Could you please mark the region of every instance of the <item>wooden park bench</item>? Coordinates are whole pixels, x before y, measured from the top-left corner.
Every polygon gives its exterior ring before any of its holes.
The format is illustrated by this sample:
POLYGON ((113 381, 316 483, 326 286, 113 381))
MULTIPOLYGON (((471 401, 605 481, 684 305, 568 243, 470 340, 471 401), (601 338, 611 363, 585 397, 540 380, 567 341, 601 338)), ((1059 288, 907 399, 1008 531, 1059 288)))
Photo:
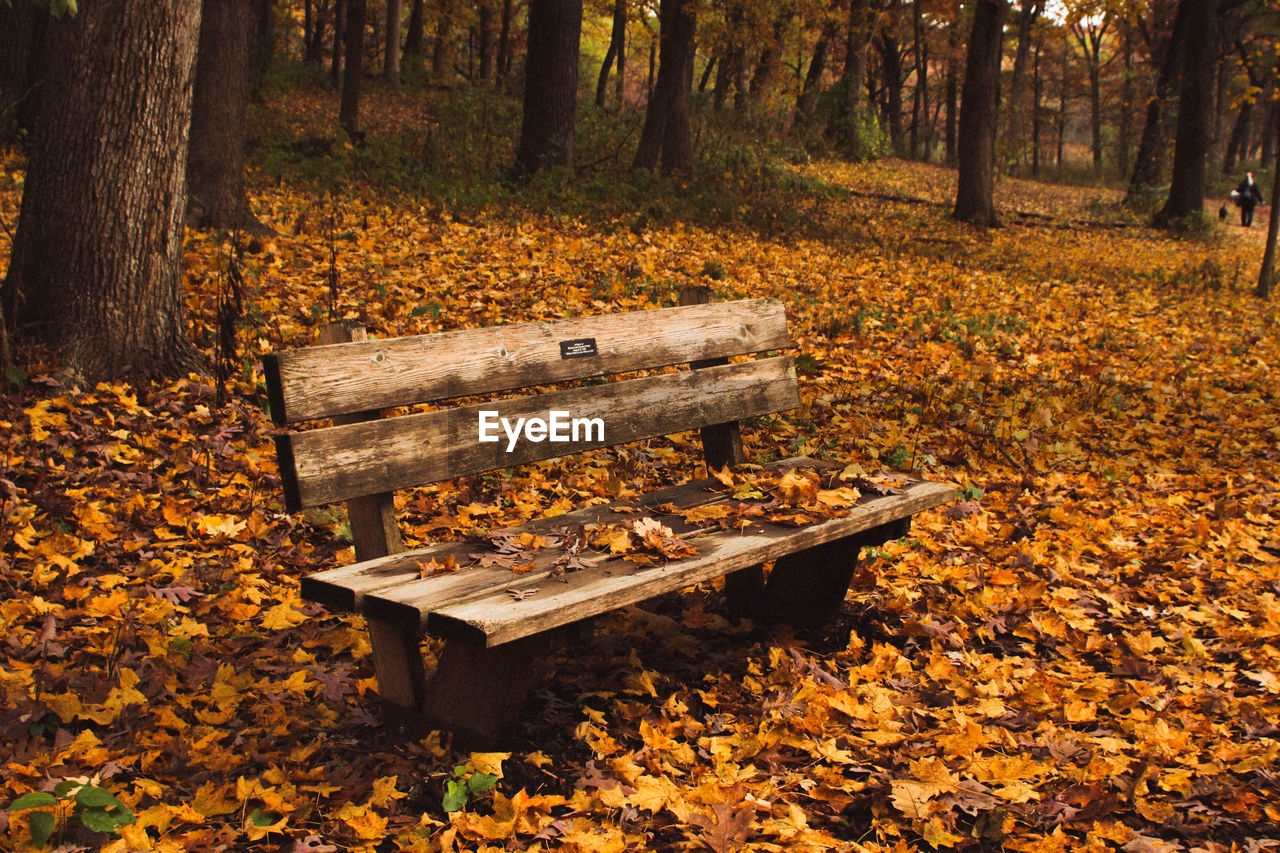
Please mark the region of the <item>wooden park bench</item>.
MULTIPOLYGON (((563 554, 544 548, 519 575, 500 563, 471 565, 475 542, 450 542, 408 552, 402 548, 392 501, 397 490, 695 429, 700 431, 708 471, 743 462, 739 420, 796 408, 800 403, 793 356, 777 355, 730 363, 729 358, 791 347, 782 303, 764 298, 715 304, 704 287, 687 290, 680 307, 380 340, 366 340, 363 329, 332 325, 323 330, 322 345, 269 354, 266 365, 272 417, 279 425, 330 418, 334 425, 278 435, 279 465, 289 511, 345 501, 358 562, 302 578, 302 595, 331 609, 363 614, 370 634, 376 675, 388 723, 403 734, 446 728, 473 745, 494 741, 513 726, 530 683, 531 663, 557 628, 725 575, 726 592, 761 616, 807 623, 839 610, 861 549, 904 536, 912 515, 953 498, 953 487, 917 480, 891 494, 862 496, 846 515, 801 527, 762 525, 731 531, 697 529, 668 514, 662 522, 696 541, 697 555, 659 565, 640 566, 582 548, 573 571, 563 571, 563 554), (383 410, 644 371, 648 375, 383 418, 383 410), (497 424, 522 417, 547 421, 547 431, 568 441, 533 440, 542 429, 530 427, 513 443, 497 424), (419 649, 423 631, 446 639, 434 675, 428 679, 419 649), (426 566, 463 566, 457 571, 426 572, 426 566), (776 561, 766 580, 761 564, 776 561)), ((513 535, 635 520, 635 508, 689 508, 726 499, 703 480, 661 490, 634 501, 614 501, 502 531, 513 535)))

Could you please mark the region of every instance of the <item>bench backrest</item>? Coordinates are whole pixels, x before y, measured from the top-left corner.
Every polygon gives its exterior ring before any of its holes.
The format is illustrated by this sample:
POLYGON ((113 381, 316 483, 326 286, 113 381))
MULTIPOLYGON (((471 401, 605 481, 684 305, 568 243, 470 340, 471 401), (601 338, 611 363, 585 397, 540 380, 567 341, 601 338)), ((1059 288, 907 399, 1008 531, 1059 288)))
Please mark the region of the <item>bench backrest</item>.
MULTIPOLYGON (((735 430, 740 419, 795 408, 799 403, 793 357, 782 356, 729 364, 728 357, 790 347, 784 309, 777 300, 754 299, 378 340, 363 340, 363 329, 346 330, 354 340, 273 353, 264 358, 272 415, 278 424, 333 417, 335 425, 279 435, 276 441, 287 507, 291 510, 362 497, 701 427, 709 465, 718 466, 741 453, 735 430), (683 364, 696 368, 384 418, 381 410, 683 364), (512 441, 507 430, 524 418, 546 422, 558 441, 535 428, 512 441)), ((331 326, 325 329, 330 340, 344 333, 331 326)))

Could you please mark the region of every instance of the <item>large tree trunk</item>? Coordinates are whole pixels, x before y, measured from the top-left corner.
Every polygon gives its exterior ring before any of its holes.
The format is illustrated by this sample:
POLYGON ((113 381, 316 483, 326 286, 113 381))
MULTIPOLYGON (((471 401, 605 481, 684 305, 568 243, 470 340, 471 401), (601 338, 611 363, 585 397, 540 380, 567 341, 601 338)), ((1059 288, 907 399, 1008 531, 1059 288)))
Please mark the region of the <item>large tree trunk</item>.
POLYGON ((660 49, 659 66, 653 93, 647 108, 645 122, 632 167, 652 170, 657 167, 660 155, 664 171, 692 171, 692 139, 689 103, 689 93, 692 83, 696 22, 694 1, 690 0, 662 0, 660 8, 660 49))
POLYGON ((355 137, 359 135, 359 114, 361 93, 363 82, 363 59, 366 22, 366 0, 346 0, 347 5, 344 44, 345 64, 342 81, 339 122, 348 135, 355 137))
POLYGON ((977 0, 974 21, 968 47, 959 126, 958 153, 958 187, 954 215, 956 219, 980 226, 992 227, 1000 225, 993 202, 994 149, 998 116, 1001 46, 1004 22, 1008 9, 1008 0, 977 0))
POLYGON ((412 0, 405 39, 404 55, 414 57, 415 63, 410 66, 416 68, 424 55, 425 13, 425 0, 412 0))
POLYGON ((530 5, 527 62, 521 134, 515 167, 520 174, 528 174, 550 167, 573 168, 576 100, 581 26, 583 7, 582 0, 532 0, 530 5))
POLYGON ((50 23, 43 61, 48 82, 35 128, 15 243, 5 284, 6 312, 23 334, 60 351, 64 373, 90 382, 126 377, 134 381, 199 369, 199 356, 187 339, 181 274, 185 179, 192 86, 200 17, 200 0, 169 0, 163 3, 135 4, 117 0, 96 0, 83 4, 79 14, 50 23))
POLYGON ((1187 2, 1179 2, 1173 23, 1165 37, 1160 40, 1156 53, 1157 74, 1155 88, 1148 100, 1144 126, 1136 154, 1125 200, 1126 204, 1145 205, 1153 188, 1159 185, 1164 164, 1165 132, 1164 106, 1174 98, 1176 84, 1187 39, 1187 2))
POLYGON ((390 85, 399 85, 400 81, 402 21, 402 0, 387 0, 386 40, 384 58, 384 78, 390 85))
POLYGON ((1188 35, 1184 56, 1175 143, 1174 164, 1168 199, 1157 217, 1157 222, 1168 225, 1202 213, 1207 174, 1206 161, 1211 134, 1214 78, 1218 56, 1219 0, 1184 0, 1188 35))
POLYGON ((252 37, 252 0, 203 0, 199 45, 194 87, 187 173, 190 222, 196 227, 231 229, 266 230, 253 214, 246 195, 244 170, 250 45, 252 37))

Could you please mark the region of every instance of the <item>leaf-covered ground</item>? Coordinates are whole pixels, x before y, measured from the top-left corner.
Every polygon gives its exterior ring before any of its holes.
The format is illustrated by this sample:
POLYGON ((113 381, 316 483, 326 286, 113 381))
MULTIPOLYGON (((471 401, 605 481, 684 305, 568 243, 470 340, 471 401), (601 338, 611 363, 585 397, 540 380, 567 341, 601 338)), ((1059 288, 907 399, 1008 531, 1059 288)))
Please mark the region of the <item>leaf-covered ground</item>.
MULTIPOLYGON (((119 840, 69 826, 54 840, 119 849, 728 850, 1252 850, 1280 848, 1280 483, 1277 309, 1248 295, 1260 251, 1255 236, 1218 226, 1204 239, 1176 240, 1119 216, 1109 193, 1007 181, 998 191, 1008 228, 982 233, 946 221, 953 172, 892 161, 863 167, 824 163, 795 167, 785 201, 772 205, 761 177, 739 176, 741 196, 761 206, 714 221, 651 208, 629 217, 574 217, 521 207, 462 212, 356 189, 336 199, 305 184, 257 179, 254 205, 277 233, 247 246, 237 368, 222 405, 210 376, 160 386, 62 389, 35 370, 27 389, 0 397, 0 759, 0 803, 77 778, 110 791, 138 817, 119 840), (805 453, 867 470, 909 470, 964 487, 964 500, 918 518, 909 537, 870 556, 833 630, 806 640, 729 621, 717 590, 701 587, 602 619, 589 639, 547 660, 510 754, 459 754, 438 739, 394 746, 381 733, 369 648, 360 624, 299 600, 299 576, 352 558, 341 511, 283 515, 261 384, 261 352, 310 343, 331 310, 391 335, 670 305, 684 284, 711 284, 723 297, 774 296, 786 302, 802 367, 803 409, 750 425, 746 444, 757 460, 805 453)), ((691 436, 422 489, 401 497, 409 543, 444 540, 700 473, 691 436)), ((187 243, 193 335, 212 357, 230 244, 225 235, 190 233, 187 243)), ((0 813, 0 846, 23 846, 33 811, 0 813)), ((12 223, 21 179, 11 161, 0 207, 12 223)))

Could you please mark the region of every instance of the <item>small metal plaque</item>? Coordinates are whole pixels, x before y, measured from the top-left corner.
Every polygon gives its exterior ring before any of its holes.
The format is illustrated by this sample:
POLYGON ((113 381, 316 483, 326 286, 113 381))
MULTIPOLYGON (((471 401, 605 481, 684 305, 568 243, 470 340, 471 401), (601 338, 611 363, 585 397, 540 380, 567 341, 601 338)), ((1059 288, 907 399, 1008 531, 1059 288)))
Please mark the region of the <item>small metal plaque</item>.
POLYGON ((578 358, 599 355, 595 338, 584 338, 561 341, 559 345, 562 359, 578 358))

